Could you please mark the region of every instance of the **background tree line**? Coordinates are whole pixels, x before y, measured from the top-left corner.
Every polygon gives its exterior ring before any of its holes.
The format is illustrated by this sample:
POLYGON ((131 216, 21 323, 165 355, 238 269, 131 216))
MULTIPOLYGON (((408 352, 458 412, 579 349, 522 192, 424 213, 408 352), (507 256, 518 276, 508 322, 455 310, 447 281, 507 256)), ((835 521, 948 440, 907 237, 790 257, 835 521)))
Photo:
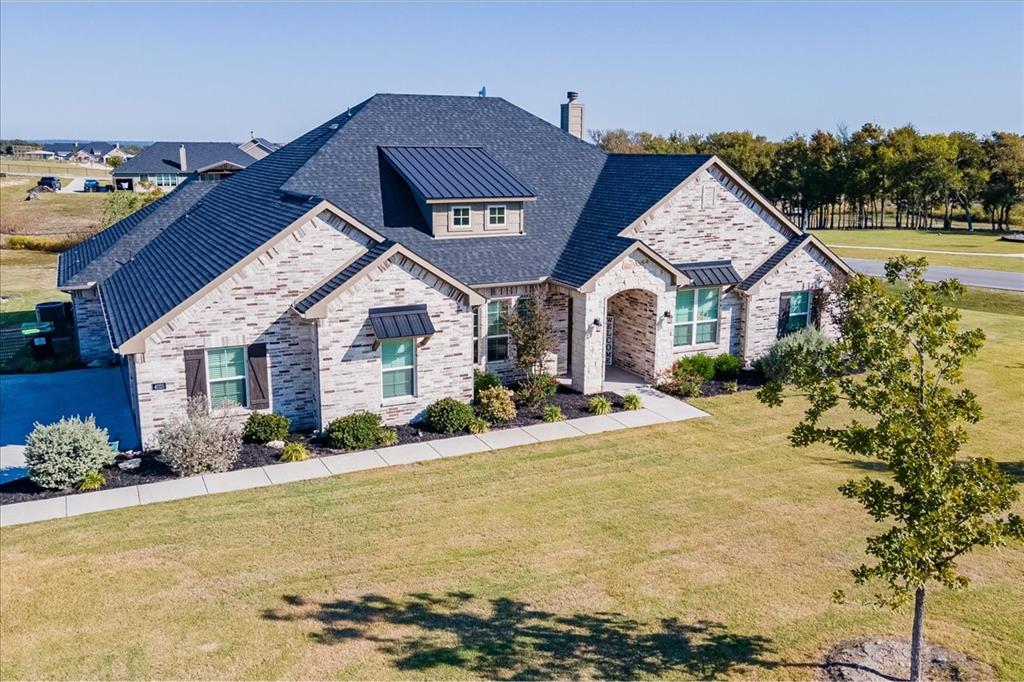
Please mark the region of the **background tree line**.
POLYGON ((1024 224, 1024 138, 1019 134, 999 131, 983 137, 966 131, 923 135, 910 125, 888 130, 869 122, 853 133, 842 127, 835 133, 819 130, 808 137, 796 134, 777 142, 744 130, 685 135, 679 132, 663 135, 619 129, 590 131, 595 144, 612 153, 714 153, 736 169, 803 228, 895 227, 908 228, 949 227, 954 219, 966 221, 971 230, 975 214, 983 214, 993 229, 1007 229, 1010 224, 1024 224))

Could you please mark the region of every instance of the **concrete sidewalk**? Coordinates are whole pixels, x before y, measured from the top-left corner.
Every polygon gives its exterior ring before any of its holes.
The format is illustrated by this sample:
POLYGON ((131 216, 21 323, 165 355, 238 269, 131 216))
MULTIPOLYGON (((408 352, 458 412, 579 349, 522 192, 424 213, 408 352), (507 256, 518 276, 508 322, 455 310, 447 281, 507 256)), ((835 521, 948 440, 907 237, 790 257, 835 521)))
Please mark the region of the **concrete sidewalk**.
POLYGON ((469 454, 628 428, 708 416, 705 412, 629 379, 621 385, 605 381, 607 390, 641 393, 644 407, 638 410, 497 430, 478 435, 461 435, 450 438, 336 455, 299 462, 277 464, 234 471, 162 481, 154 483, 0 506, 0 526, 9 526, 158 502, 261 487, 469 454))

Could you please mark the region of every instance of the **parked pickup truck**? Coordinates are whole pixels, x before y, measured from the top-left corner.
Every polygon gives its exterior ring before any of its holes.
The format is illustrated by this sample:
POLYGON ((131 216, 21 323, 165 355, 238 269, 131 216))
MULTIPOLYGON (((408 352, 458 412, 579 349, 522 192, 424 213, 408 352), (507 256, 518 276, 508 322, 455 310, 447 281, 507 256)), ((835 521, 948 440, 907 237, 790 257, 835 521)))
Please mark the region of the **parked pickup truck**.
POLYGON ((45 176, 40 178, 36 187, 43 191, 59 191, 61 188, 61 182, 59 178, 54 176, 45 176))

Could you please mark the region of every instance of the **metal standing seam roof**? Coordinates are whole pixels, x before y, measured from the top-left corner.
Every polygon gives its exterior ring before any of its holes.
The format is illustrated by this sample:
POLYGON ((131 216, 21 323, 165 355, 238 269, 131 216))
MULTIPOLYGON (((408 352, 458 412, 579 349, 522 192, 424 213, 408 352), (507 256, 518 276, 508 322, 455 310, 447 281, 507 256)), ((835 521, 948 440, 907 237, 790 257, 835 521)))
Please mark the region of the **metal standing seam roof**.
POLYGON ((527 199, 536 197, 536 193, 479 147, 413 146, 409 147, 383 146, 380 151, 398 173, 426 200, 501 198, 527 199))
POLYGON ((718 261, 709 261, 677 264, 673 266, 688 276, 694 286, 725 286, 739 284, 742 279, 732 265, 731 260, 720 260, 718 261))
POLYGON ((380 308, 370 308, 369 313, 369 318, 375 334, 379 340, 398 338, 429 336, 435 333, 426 305, 422 304, 380 308))

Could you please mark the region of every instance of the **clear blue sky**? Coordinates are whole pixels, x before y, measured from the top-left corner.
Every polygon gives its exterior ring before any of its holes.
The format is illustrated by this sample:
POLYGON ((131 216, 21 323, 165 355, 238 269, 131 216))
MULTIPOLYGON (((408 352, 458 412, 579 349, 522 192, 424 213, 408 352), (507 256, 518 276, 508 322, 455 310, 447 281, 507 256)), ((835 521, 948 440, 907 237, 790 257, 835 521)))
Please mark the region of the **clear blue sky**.
POLYGON ((482 87, 555 123, 566 89, 579 90, 587 107, 587 127, 694 132, 746 128, 773 138, 872 120, 889 127, 911 122, 924 131, 1024 129, 1024 3, 990 3, 484 4, 5 4, 0 5, 0 136, 33 138, 241 140, 249 131, 284 142, 376 92, 474 94, 482 87))

